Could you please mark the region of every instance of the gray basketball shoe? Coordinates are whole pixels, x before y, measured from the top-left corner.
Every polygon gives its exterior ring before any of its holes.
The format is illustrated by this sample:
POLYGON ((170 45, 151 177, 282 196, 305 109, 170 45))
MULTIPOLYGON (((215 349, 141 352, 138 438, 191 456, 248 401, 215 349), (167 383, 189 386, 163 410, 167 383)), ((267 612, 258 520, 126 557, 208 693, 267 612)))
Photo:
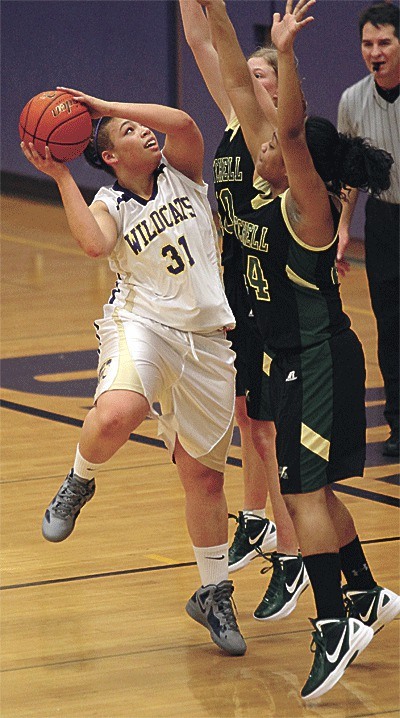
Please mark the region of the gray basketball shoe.
POLYGON ((234 589, 232 581, 225 580, 216 585, 209 585, 199 588, 188 601, 186 608, 188 615, 208 629, 212 639, 217 645, 231 655, 243 655, 246 651, 247 646, 239 629, 234 612, 232 594, 234 589))
POLYGON ((72 532, 77 518, 81 509, 93 496, 95 492, 95 483, 94 479, 88 482, 83 481, 73 476, 73 469, 66 478, 53 500, 45 512, 42 523, 42 533, 44 538, 52 542, 60 542, 67 538, 72 532))

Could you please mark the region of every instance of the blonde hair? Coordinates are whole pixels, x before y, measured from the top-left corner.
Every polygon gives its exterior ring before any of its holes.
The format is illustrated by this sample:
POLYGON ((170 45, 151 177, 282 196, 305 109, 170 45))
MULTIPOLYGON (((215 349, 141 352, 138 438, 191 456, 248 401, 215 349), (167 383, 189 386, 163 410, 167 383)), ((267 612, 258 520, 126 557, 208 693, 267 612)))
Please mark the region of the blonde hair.
POLYGON ((266 47, 261 47, 254 51, 249 57, 249 59, 254 57, 257 58, 262 58, 265 62, 268 65, 272 68, 275 73, 276 77, 278 77, 278 64, 277 53, 276 49, 272 46, 264 46, 266 47))

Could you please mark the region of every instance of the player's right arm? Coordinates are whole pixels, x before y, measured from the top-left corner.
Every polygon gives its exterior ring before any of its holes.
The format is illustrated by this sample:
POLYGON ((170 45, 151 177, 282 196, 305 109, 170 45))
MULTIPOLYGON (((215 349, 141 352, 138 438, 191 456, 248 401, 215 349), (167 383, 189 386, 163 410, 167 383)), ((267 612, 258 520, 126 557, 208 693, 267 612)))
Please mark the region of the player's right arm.
POLYGON ((359 193, 357 189, 352 188, 347 195, 347 202, 344 202, 339 226, 339 239, 337 253, 337 261, 343 261, 345 252, 348 246, 350 239, 350 231, 351 223, 358 197, 359 193))
MULTIPOLYGON (((339 226, 339 239, 337 253, 337 261, 344 261, 344 255, 350 240, 350 229, 352 219, 357 202, 359 194, 357 189, 352 188, 347 195, 347 202, 343 202, 343 208, 339 226)), ((339 102, 337 128, 340 133, 352 136, 356 136, 357 132, 354 128, 349 107, 349 90, 346 90, 342 95, 339 102)))
POLYGON ((195 0, 179 0, 182 19, 186 41, 191 49, 199 70, 212 97, 228 124, 233 117, 234 113, 230 100, 225 90, 217 52, 213 44, 209 24, 202 8, 195 0))
POLYGON ((200 4, 207 8, 208 21, 218 56, 225 90, 231 102, 242 129, 246 144, 255 164, 261 145, 271 137, 275 128, 271 122, 271 118, 267 118, 258 101, 253 80, 249 71, 248 65, 239 43, 235 30, 228 16, 224 0, 196 0, 200 4))
POLYGON ((27 145, 21 142, 21 147, 26 158, 39 170, 51 177, 57 184, 60 193, 70 230, 75 240, 87 255, 93 257, 105 257, 111 253, 117 241, 117 226, 103 202, 94 202, 92 206, 88 207, 79 189, 68 168, 65 164, 54 161, 47 146, 46 149, 46 157, 42 158, 36 151, 31 142, 27 145))

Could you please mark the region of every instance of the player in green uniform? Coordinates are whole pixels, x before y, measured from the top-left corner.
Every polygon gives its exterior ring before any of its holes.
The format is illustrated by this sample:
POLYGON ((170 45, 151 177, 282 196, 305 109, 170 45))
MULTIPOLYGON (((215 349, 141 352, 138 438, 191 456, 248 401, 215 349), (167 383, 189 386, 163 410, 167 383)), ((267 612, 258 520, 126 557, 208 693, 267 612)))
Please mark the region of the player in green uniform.
POLYGON ((367 188, 375 195, 388 187, 392 157, 370 146, 364 139, 341 136, 330 122, 321 118, 304 118, 303 98, 293 48, 296 33, 314 19, 306 15, 314 0, 287 1, 285 17, 274 13, 272 39, 278 51, 279 85, 278 126, 272 137, 257 101, 247 66, 222 0, 197 0, 206 7, 225 85, 259 175, 270 182, 271 193, 262 208, 234 218, 244 250, 244 266, 257 323, 265 342, 262 366, 253 367, 259 378, 259 390, 253 398, 250 394, 249 411, 257 430, 257 412, 269 403, 277 429, 277 454, 280 471, 281 489, 293 521, 315 597, 317 619, 312 620, 316 649, 312 669, 301 694, 304 699, 317 698, 335 685, 348 665, 369 643, 374 633, 400 612, 400 597, 375 583, 349 512, 331 489, 332 482, 363 473, 365 454, 364 360, 362 348, 341 305, 335 266, 342 189, 348 185, 367 188), (351 610, 346 614, 341 585, 341 571, 348 583, 344 590, 351 610))

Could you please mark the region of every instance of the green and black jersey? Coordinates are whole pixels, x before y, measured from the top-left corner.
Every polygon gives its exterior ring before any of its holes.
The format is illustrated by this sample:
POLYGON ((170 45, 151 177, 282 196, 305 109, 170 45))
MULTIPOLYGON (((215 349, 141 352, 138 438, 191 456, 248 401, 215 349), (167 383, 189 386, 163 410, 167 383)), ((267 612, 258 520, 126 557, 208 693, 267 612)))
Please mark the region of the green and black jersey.
POLYGON ((234 217, 235 233, 240 239, 243 251, 244 271, 249 289, 251 302, 259 330, 267 346, 275 352, 280 350, 299 351, 324 341, 348 328, 351 322, 342 307, 335 261, 337 246, 337 231, 340 214, 331 199, 331 207, 335 230, 335 238, 329 246, 321 248, 308 246, 296 236, 289 223, 285 203, 287 191, 273 199, 265 199, 257 209, 234 217))
POLYGON ((256 199, 265 184, 261 179, 254 183, 253 179, 254 171, 254 164, 244 139, 238 120, 235 119, 228 125, 215 155, 213 166, 214 186, 223 241, 222 250, 222 262, 224 269, 224 284, 229 303, 237 318, 237 313, 241 314, 243 301, 249 307, 243 276, 242 250, 239 239, 235 233, 236 226, 234 220, 235 215, 252 212, 252 200, 256 199))

